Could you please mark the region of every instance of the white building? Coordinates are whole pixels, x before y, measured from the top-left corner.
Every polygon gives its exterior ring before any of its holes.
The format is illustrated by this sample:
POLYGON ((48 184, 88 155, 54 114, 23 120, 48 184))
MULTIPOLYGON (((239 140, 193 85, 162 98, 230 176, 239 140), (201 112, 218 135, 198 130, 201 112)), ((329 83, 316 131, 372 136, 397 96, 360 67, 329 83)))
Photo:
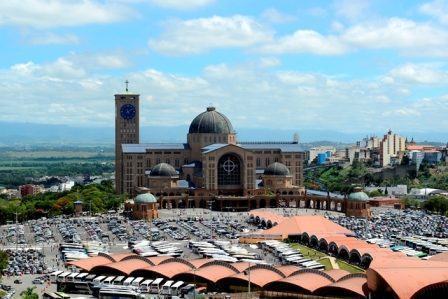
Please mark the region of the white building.
POLYGON ((408 193, 407 185, 397 185, 397 186, 377 187, 373 186, 369 187, 365 187, 364 190, 368 192, 371 192, 375 190, 381 190, 382 193, 385 194, 385 191, 387 187, 388 195, 399 196, 407 195, 408 193))

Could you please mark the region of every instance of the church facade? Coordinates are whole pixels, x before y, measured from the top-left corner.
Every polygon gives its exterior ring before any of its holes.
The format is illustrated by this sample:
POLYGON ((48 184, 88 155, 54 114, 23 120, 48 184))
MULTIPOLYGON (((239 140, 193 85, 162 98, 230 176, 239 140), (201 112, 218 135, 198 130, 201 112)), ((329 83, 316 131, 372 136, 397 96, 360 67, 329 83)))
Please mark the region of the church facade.
POLYGON ((244 142, 237 140, 237 135, 229 119, 213 107, 209 107, 192 120, 185 143, 140 143, 139 134, 139 94, 115 94, 116 118, 115 124, 116 162, 116 191, 120 194, 127 193, 132 197, 142 193, 152 193, 157 199, 159 208, 178 208, 199 207, 220 210, 244 210, 256 208, 277 206, 282 199, 304 195, 303 178, 303 166, 305 153, 297 140, 289 142, 244 142))

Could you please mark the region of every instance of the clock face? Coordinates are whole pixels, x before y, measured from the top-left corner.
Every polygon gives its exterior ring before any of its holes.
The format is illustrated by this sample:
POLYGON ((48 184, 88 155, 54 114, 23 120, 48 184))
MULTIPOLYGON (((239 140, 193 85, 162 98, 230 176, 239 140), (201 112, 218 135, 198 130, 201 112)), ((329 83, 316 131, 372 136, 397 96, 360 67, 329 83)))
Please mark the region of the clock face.
POLYGON ((122 118, 129 120, 134 118, 136 113, 136 110, 134 106, 130 104, 126 104, 122 106, 120 110, 120 114, 122 118))

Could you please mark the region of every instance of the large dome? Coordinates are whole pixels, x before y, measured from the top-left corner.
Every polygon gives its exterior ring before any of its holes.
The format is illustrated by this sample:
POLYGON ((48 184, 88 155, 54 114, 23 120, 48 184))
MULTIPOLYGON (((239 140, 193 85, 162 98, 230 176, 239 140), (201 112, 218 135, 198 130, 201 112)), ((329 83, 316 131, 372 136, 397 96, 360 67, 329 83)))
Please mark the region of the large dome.
POLYGON ((361 188, 358 187, 354 189, 354 192, 350 193, 348 199, 352 201, 369 201, 370 199, 368 195, 364 192, 363 192, 361 188))
POLYGON ((215 110, 215 107, 208 107, 206 111, 200 114, 194 118, 190 125, 189 129, 189 133, 204 133, 227 134, 235 133, 234 132, 232 125, 230 121, 227 117, 220 113, 215 110))
POLYGON ((139 204, 156 203, 157 201, 155 197, 150 193, 148 193, 138 194, 134 201, 134 203, 139 204))
POLYGON ((171 177, 176 176, 178 175, 175 169, 170 165, 166 163, 160 163, 156 165, 151 169, 150 176, 165 177, 171 177))
POLYGON ((289 170, 284 164, 276 162, 275 162, 271 164, 264 170, 264 175, 284 176, 288 176, 290 175, 290 171, 289 170))

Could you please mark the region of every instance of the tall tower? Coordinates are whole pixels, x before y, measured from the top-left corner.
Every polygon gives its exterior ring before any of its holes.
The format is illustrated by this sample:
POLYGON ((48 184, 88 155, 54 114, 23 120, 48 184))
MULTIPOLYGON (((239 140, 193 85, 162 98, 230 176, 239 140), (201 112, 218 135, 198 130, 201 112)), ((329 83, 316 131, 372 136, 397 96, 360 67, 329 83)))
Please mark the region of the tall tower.
POLYGON ((115 182, 117 194, 122 194, 124 189, 123 182, 123 169, 122 144, 139 144, 139 94, 128 93, 128 81, 126 81, 126 93, 122 94, 116 94, 115 97, 115 182))

